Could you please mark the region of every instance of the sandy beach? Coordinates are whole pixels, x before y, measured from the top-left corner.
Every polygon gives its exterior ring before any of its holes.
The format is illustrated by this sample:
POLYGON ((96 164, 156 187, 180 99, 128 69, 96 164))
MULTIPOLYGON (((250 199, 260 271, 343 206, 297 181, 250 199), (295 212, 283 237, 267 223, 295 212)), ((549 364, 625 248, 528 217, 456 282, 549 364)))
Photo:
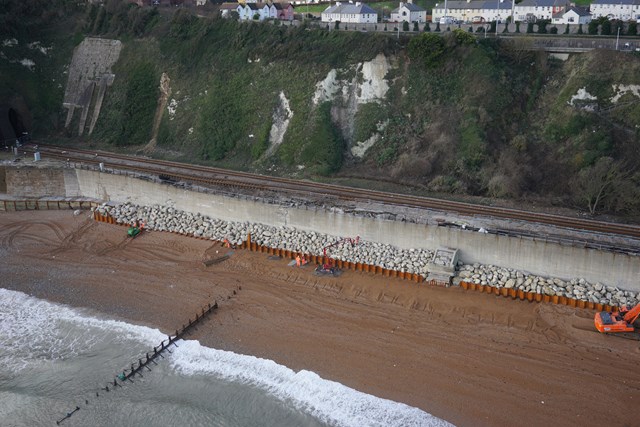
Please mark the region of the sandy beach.
POLYGON ((270 359, 296 370, 306 369, 361 391, 414 406, 460 426, 546 426, 556 422, 564 426, 637 425, 640 421, 640 342, 600 335, 593 327, 593 311, 548 304, 531 303, 451 288, 432 287, 362 272, 347 271, 340 277, 317 277, 310 265, 300 268, 290 267, 287 260, 241 250, 229 250, 207 241, 167 233, 146 232, 134 240, 127 239, 125 227, 94 222, 86 210, 77 216, 71 211, 0 212, 0 286, 49 300, 87 309, 115 318, 174 332, 207 303, 217 299, 220 309, 190 336, 207 346, 270 359), (228 260, 206 267, 202 261, 228 253, 228 260))

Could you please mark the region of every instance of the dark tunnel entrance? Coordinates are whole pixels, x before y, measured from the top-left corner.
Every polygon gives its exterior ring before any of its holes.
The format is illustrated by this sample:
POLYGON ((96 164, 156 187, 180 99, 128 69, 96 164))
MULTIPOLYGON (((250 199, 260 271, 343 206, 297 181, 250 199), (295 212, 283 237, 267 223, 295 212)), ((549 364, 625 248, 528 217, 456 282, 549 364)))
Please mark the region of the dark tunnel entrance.
POLYGON ((23 143, 28 141, 30 139, 29 132, 22 114, 17 109, 6 106, 0 106, 0 140, 6 145, 12 145, 17 140, 23 143))

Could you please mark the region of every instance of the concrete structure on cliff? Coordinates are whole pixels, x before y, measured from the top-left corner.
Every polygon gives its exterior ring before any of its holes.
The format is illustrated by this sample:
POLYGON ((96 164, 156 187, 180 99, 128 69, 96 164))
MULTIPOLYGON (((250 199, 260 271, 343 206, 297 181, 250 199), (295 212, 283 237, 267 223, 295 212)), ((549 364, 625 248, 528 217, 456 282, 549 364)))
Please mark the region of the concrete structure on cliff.
POLYGON ((98 119, 107 87, 112 85, 115 76, 110 69, 118 60, 123 44, 117 40, 113 40, 97 38, 86 38, 81 44, 76 47, 69 70, 68 80, 62 105, 68 110, 64 128, 70 128, 76 108, 81 110, 78 126, 78 134, 82 135, 85 131, 90 109, 93 105, 93 110, 88 128, 88 134, 92 133, 98 119), (97 86, 98 94, 94 93, 97 86))

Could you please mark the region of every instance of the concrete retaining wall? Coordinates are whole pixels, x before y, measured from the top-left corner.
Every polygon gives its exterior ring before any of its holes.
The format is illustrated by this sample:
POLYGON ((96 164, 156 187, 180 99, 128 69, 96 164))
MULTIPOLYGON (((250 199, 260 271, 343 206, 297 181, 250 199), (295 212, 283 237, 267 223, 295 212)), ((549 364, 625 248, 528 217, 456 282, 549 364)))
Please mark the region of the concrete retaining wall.
POLYGON ((584 278, 590 282, 598 282, 640 292, 640 257, 556 244, 537 240, 480 233, 458 229, 354 216, 312 208, 294 208, 219 195, 205 194, 125 176, 82 170, 38 169, 27 170, 7 168, 8 194, 30 196, 46 196, 85 197, 118 202, 130 202, 140 205, 169 205, 188 212, 196 212, 225 220, 254 222, 274 226, 286 226, 344 237, 359 236, 366 240, 391 244, 403 248, 429 248, 448 247, 460 249, 460 259, 466 263, 478 263, 509 267, 540 275, 565 279, 584 278))
POLYGON ((182 210, 199 213, 227 220, 256 222, 274 226, 288 226, 340 236, 351 237, 359 236, 366 240, 387 243, 403 248, 426 248, 451 247, 460 249, 460 259, 466 263, 479 263, 505 266, 541 275, 565 279, 584 278, 591 282, 598 282, 640 292, 640 257, 556 244, 524 238, 518 238, 479 233, 457 229, 360 217, 314 209, 300 209, 260 203, 248 200, 188 191, 169 185, 161 185, 128 177, 81 170, 77 170, 77 176, 81 196, 146 205, 161 204, 174 206, 182 210))

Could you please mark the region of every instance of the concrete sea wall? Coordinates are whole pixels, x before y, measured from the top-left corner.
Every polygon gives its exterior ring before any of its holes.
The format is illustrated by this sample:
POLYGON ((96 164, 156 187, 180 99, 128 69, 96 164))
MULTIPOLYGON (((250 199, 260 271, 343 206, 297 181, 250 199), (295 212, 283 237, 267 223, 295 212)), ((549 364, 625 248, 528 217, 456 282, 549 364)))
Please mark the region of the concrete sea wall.
MULTIPOLYGON (((590 282, 598 282, 634 291, 640 291, 640 257, 524 238, 479 233, 460 229, 386 220, 331 211, 327 209, 310 207, 296 208, 260 202, 243 198, 190 191, 176 186, 160 184, 123 175, 116 175, 85 170, 70 170, 51 172, 43 169, 40 179, 34 171, 28 175, 22 174, 20 178, 27 176, 31 180, 53 178, 50 185, 41 187, 23 183, 21 195, 43 196, 55 191, 67 197, 87 197, 116 202, 130 202, 139 205, 162 205, 174 207, 181 210, 230 221, 259 223, 271 226, 285 226, 337 236, 350 237, 360 236, 364 240, 394 245, 400 248, 422 248, 434 250, 440 247, 459 248, 459 257, 466 264, 479 263, 507 267, 539 275, 564 279, 583 278, 590 282), (39 189, 46 190, 46 194, 39 193, 39 189)), ((14 186, 18 184, 11 168, 7 168, 7 190, 9 194, 16 194, 14 186)))

